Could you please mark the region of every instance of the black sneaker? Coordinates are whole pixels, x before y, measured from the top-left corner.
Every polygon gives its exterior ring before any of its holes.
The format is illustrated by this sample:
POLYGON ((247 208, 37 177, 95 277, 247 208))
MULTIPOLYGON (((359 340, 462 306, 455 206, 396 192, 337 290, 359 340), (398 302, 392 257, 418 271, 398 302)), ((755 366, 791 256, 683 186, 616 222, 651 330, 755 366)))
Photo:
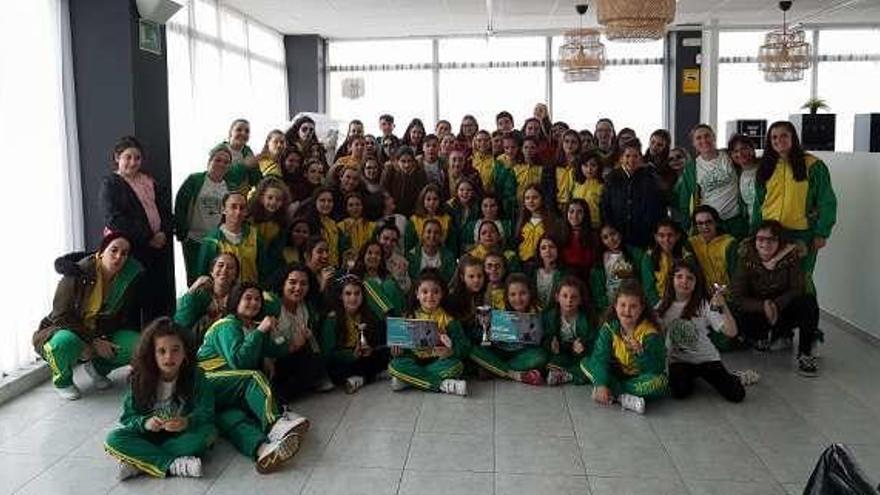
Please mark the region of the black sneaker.
POLYGON ((797 357, 798 371, 799 374, 806 377, 814 377, 819 375, 817 358, 811 355, 803 354, 797 357))

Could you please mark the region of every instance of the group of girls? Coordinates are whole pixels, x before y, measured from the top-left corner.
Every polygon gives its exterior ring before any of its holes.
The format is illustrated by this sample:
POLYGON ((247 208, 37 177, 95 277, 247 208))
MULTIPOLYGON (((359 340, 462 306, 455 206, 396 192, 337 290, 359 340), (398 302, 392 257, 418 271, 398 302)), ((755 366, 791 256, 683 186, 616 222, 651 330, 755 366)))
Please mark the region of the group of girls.
MULTIPOLYGON (((697 378, 706 380, 731 402, 741 401, 755 374, 730 372, 722 365, 720 352, 751 346, 762 351, 790 346, 794 328, 799 328, 798 371, 807 376, 818 373, 813 344, 821 335, 811 270, 835 223, 836 201, 826 165, 802 149, 792 124, 775 122, 767 133, 770 146, 759 160, 750 139, 733 135, 727 150, 717 149, 713 129, 701 124, 692 131, 695 160, 682 148, 672 148, 668 131, 655 130, 644 153, 635 132, 601 118, 591 132, 552 122, 541 104, 518 131, 509 112, 498 113, 495 132, 480 130, 474 117, 465 116, 456 135, 444 120, 431 133, 415 118, 398 139, 390 114, 379 117, 380 137, 365 136, 362 122, 353 121, 332 166, 308 116, 296 120, 288 131, 270 131, 259 155, 248 148, 249 124, 240 118, 231 125, 228 139, 211 150, 205 171, 192 174, 177 193, 173 226, 183 249, 189 289, 179 298, 173 317, 156 320, 139 337, 125 307, 139 302, 131 286, 145 271, 130 233, 110 229, 98 253, 61 258, 56 265, 63 277, 53 309, 34 336, 35 349, 50 363, 58 393, 71 400, 81 395, 72 378, 72 367, 82 358, 96 386, 108 387, 107 372, 130 361, 134 366, 121 429, 108 436, 107 451, 119 459, 122 477, 144 472, 155 476, 199 474, 201 454, 216 430, 265 472, 273 471, 294 455, 308 427, 307 419, 277 407, 304 393, 341 387, 350 394, 387 373, 393 390, 411 388, 466 396, 468 377, 498 377, 534 385, 591 384, 595 401, 644 412, 646 398, 689 395, 697 378), (487 341, 483 317, 487 308, 535 315, 542 322, 543 339, 531 345, 487 341), (415 350, 386 345, 386 318, 390 316, 434 320, 440 333, 433 348, 415 350)), ((143 154, 137 141, 127 140, 114 156, 121 173, 144 173, 124 155, 143 154)), ((134 201, 145 202, 135 188, 134 201)))

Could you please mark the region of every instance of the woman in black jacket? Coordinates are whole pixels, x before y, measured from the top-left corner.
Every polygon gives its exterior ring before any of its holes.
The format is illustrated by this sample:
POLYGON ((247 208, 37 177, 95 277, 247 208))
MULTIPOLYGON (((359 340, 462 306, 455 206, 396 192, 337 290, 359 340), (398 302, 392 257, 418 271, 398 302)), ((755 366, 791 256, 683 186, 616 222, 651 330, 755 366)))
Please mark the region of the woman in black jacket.
POLYGON ((621 165, 613 170, 606 178, 605 188, 600 202, 603 220, 612 225, 622 234, 625 244, 641 248, 645 248, 652 244, 654 225, 662 218, 666 216, 666 206, 657 176, 651 168, 644 165, 641 152, 641 144, 637 138, 627 142, 622 150, 621 165))
POLYGON ((102 181, 101 196, 104 212, 105 232, 122 232, 132 242, 132 254, 144 267, 145 272, 141 282, 141 295, 138 299, 141 305, 143 322, 158 316, 171 314, 174 303, 174 289, 171 243, 171 224, 170 201, 165 196, 168 192, 149 175, 142 171, 143 147, 135 137, 125 136, 120 139, 113 150, 113 159, 117 168, 102 181))

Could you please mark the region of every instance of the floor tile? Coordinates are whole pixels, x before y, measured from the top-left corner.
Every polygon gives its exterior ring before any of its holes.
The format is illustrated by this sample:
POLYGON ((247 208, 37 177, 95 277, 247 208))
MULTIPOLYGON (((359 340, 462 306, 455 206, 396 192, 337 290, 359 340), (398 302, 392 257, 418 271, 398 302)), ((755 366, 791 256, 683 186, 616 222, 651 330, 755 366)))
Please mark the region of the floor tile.
POLYGON ((582 456, 588 475, 623 477, 627 476, 675 479, 679 476, 677 471, 665 448, 657 440, 649 442, 625 441, 611 442, 604 445, 586 444, 582 447, 582 456))
POLYGON ((536 401, 531 403, 521 403, 517 404, 505 403, 497 404, 495 410, 495 433, 499 435, 532 434, 539 433, 543 435, 567 437, 574 437, 574 431, 568 409, 563 402, 556 402, 552 401, 546 402, 536 401))
POLYGON ((758 481, 772 480, 772 476, 760 459, 747 445, 738 440, 727 440, 723 443, 716 442, 710 438, 703 441, 686 443, 672 442, 664 444, 682 477, 686 480, 758 481))
POLYGON ((483 401, 468 401, 432 401, 423 403, 416 427, 416 432, 435 433, 492 434, 494 426, 493 406, 491 402, 483 401))
POLYGON ((19 488, 36 477, 41 473, 50 468, 54 463, 58 461, 58 457, 30 454, 20 454, 0 453, 0 494, 4 495, 13 493, 19 488))
POLYGON ((405 468, 408 470, 449 472, 456 471, 494 472, 494 455, 493 440, 491 435, 464 435, 458 434, 416 433, 413 438, 405 468))
POLYGON ((585 475, 583 463, 579 454, 577 444, 574 438, 518 435, 514 436, 495 436, 496 462, 495 471, 503 473, 517 473, 579 475, 585 475))
POLYGON ((412 471, 408 469, 404 471, 398 495, 493 495, 494 491, 494 473, 456 472, 428 472, 412 471))
POLYGON ((93 495, 107 492, 118 483, 115 478, 117 470, 116 464, 108 460, 70 457, 63 459, 25 485, 16 493, 22 495, 44 495, 48 494, 93 495))
POLYGON ((393 470, 374 468, 344 467, 322 467, 315 467, 302 492, 303 495, 393 495, 397 493, 401 476, 401 470, 393 470))
POLYGON ((239 455, 233 459, 210 487, 206 494, 213 495, 239 495, 247 493, 258 493, 262 495, 279 494, 291 495, 300 493, 312 471, 311 467, 298 465, 296 457, 279 471, 270 475, 262 475, 256 472, 253 461, 239 455))
POLYGON ((587 495, 591 494, 586 476, 572 476, 524 474, 496 473, 495 478, 495 494, 516 495, 548 494, 559 495, 587 495))
POLYGON ((661 478, 603 477, 589 476, 589 483, 593 495, 640 495, 649 493, 653 495, 688 495, 688 491, 684 484, 677 478, 665 479, 661 478))
POLYGON ((687 480, 686 484, 692 495, 786 495, 785 489, 779 484, 771 481, 763 482, 704 481, 687 480))
POLYGON ((412 433, 392 430, 377 430, 347 429, 336 434, 319 460, 319 465, 340 465, 358 467, 383 468, 402 470, 410 444, 412 433))

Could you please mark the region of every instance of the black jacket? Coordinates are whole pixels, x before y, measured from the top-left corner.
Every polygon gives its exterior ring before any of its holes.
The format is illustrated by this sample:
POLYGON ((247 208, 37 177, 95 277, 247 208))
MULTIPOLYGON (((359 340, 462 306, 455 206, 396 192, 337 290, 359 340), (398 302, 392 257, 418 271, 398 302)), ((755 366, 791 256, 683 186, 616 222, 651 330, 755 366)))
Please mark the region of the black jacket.
MULTIPOLYGON (((145 211, 134 191, 122 177, 115 173, 111 173, 104 178, 101 189, 101 199, 104 210, 104 226, 114 232, 123 232, 132 242, 136 251, 145 248, 153 236, 145 211)), ((172 229, 170 203, 165 196, 165 190, 156 182, 154 186, 156 203, 161 219, 161 231, 165 233, 170 243, 172 229)))
POLYGON ((612 225, 621 232, 624 243, 641 248, 651 245, 653 237, 653 230, 657 222, 666 215, 666 206, 656 174, 648 167, 641 167, 630 176, 619 166, 608 175, 601 200, 601 209, 603 221, 612 225))

